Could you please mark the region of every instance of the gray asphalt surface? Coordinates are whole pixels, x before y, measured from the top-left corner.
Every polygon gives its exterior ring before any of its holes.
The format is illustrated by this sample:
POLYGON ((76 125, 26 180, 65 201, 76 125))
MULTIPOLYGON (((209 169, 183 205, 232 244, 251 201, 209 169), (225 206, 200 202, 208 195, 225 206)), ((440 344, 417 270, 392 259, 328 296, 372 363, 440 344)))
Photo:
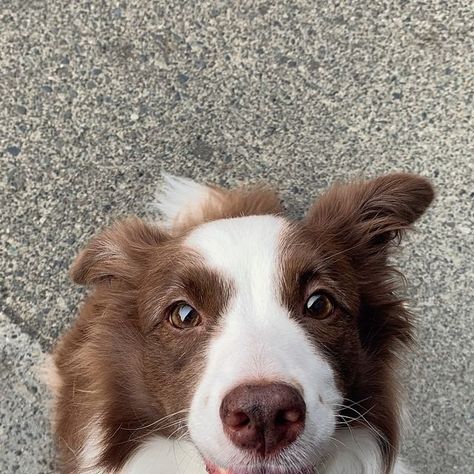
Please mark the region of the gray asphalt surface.
POLYGON ((161 170, 227 186, 263 180, 280 188, 292 215, 301 215, 317 194, 333 181, 400 170, 418 172, 433 179, 438 191, 438 200, 403 247, 398 263, 409 279, 411 304, 419 318, 419 345, 406 368, 413 425, 403 449, 418 473, 473 473, 472 381, 473 331, 472 311, 474 111, 474 4, 470 1, 350 1, 296 0, 280 2, 135 0, 127 2, 44 0, 2 0, 0 6, 0 237, 1 314, 0 319, 0 472, 41 473, 54 471, 47 416, 47 395, 36 370, 59 334, 73 318, 82 293, 67 280, 67 270, 75 253, 96 230, 116 217, 132 213, 146 216, 161 170))

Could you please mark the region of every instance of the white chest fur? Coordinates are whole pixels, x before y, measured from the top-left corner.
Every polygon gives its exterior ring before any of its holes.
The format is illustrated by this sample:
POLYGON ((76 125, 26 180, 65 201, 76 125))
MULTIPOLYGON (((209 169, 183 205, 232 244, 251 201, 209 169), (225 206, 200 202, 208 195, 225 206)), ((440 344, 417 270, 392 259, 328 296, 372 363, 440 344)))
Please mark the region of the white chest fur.
MULTIPOLYGON (((184 441, 175 441, 157 436, 142 446, 127 463, 120 474, 206 474, 205 466, 198 452, 191 443, 184 441)), ((381 474, 380 453, 376 441, 368 430, 352 430, 352 432, 341 430, 337 435, 334 446, 334 450, 323 465, 318 466, 317 472, 323 474, 381 474)), ((399 460, 394 469, 393 474, 414 474, 399 460)), ((90 465, 93 460, 90 456, 97 451, 84 449, 83 455, 84 466, 90 465)), ((95 434, 92 439, 98 439, 95 434)))

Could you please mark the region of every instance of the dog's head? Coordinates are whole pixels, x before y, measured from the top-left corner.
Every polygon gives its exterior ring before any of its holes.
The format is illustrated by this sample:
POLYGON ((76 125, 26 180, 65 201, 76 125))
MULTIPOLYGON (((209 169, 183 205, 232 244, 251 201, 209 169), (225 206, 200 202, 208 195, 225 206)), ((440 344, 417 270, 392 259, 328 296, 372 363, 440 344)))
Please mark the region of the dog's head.
POLYGON ((161 200, 161 208, 170 221, 168 227, 153 226, 138 219, 125 220, 98 235, 78 257, 70 273, 76 282, 97 287, 87 306, 87 321, 82 323, 88 348, 80 356, 87 369, 102 411, 101 425, 106 434, 101 464, 122 464, 142 440, 154 434, 188 437, 200 452, 211 472, 310 472, 324 457, 341 427, 367 425, 374 431, 388 467, 396 450, 398 439, 398 412, 394 363, 400 349, 412 339, 412 322, 397 291, 397 276, 387 261, 390 248, 425 210, 434 196, 428 181, 412 175, 396 174, 365 182, 335 186, 319 199, 301 222, 284 218, 277 196, 265 189, 227 191, 169 177, 169 187, 161 200))

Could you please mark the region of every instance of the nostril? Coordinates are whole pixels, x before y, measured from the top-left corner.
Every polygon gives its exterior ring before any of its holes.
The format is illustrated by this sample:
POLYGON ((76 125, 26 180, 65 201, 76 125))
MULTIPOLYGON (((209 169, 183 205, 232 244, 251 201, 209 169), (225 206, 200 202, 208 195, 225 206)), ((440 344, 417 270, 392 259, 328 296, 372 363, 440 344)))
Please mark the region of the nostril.
POLYGON ((289 409, 291 410, 282 410, 278 411, 275 420, 276 424, 280 425, 291 424, 296 423, 301 420, 302 416, 301 412, 297 410, 289 409))
POLYGON ((247 415, 247 414, 241 411, 239 412, 233 412, 227 415, 225 421, 227 426, 234 429, 239 429, 244 427, 250 423, 250 419, 247 415))

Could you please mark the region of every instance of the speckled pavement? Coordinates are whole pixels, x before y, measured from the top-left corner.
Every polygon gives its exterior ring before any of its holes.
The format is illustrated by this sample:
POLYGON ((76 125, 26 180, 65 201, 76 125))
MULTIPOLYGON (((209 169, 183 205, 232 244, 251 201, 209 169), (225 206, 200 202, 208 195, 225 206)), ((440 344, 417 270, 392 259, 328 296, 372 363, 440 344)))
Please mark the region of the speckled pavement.
POLYGON ((404 246, 398 263, 409 279, 411 304, 419 318, 419 345, 406 368, 413 425, 403 450, 419 474, 471 473, 474 463, 472 410, 473 374, 473 187, 474 139, 474 6, 471 0, 383 1, 290 0, 283 2, 138 0, 125 2, 48 0, 2 0, 0 7, 0 265, 1 304, 0 329, 0 472, 41 473, 54 471, 47 417, 48 396, 36 372, 55 340, 74 315, 82 293, 67 280, 67 269, 76 251, 103 225, 130 212, 146 215, 162 170, 224 185, 264 180, 280 188, 292 215, 301 215, 317 194, 333 181, 400 170, 418 172, 433 179, 438 191, 437 201, 404 246))

